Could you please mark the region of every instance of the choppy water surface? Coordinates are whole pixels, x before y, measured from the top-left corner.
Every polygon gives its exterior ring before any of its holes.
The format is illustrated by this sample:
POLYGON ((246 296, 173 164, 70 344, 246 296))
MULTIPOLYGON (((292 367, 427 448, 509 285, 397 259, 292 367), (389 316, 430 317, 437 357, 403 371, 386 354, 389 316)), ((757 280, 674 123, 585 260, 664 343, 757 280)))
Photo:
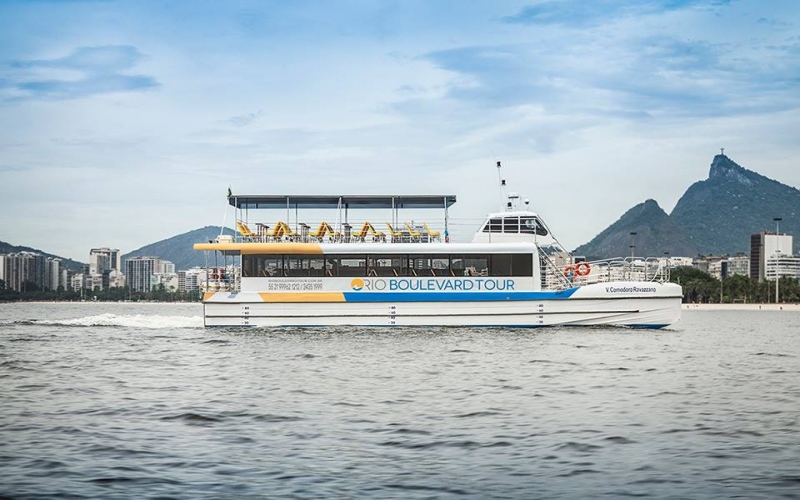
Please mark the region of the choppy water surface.
POLYGON ((674 328, 660 331, 554 328, 531 330, 481 329, 203 329, 199 305, 117 304, 0 304, 0 496, 15 498, 127 498, 571 498, 636 496, 662 498, 800 497, 800 313, 688 311, 674 328))

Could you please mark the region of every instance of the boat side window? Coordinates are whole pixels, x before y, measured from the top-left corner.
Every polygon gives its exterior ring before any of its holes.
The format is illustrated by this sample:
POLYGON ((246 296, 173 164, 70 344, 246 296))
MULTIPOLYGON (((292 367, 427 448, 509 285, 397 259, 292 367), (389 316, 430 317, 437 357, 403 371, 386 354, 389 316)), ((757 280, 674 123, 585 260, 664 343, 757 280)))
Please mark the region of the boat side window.
POLYGON ((490 262, 490 276, 512 276, 512 258, 511 254, 492 254, 490 262))
POLYGON ((309 275, 316 277, 325 276, 325 262, 323 256, 309 256, 308 259, 309 263, 308 267, 309 271, 309 275))
POLYGON ((489 265, 490 259, 489 255, 479 255, 464 255, 464 276, 489 276, 489 265))
POLYGON ((255 273, 256 261, 255 257, 251 255, 243 255, 241 261, 242 259, 242 277, 251 277, 257 275, 253 273, 255 273))
POLYGON ((409 263, 408 270, 411 276, 429 276, 433 275, 431 268, 431 259, 429 255, 409 255, 409 263))
POLYGON ((302 255, 284 255, 284 276, 308 276, 307 262, 302 255))
POLYGON ((533 276, 533 254, 512 254, 512 276, 525 276, 529 277, 533 276))
POLYGON ((284 255, 284 276, 324 276, 324 259, 320 256, 296 255, 284 255))
POLYGON ((548 232, 544 227, 542 223, 535 217, 521 217, 520 232, 528 234, 535 234, 543 236, 547 236, 548 232))
POLYGON ((400 255, 373 255, 368 257, 368 275, 385 276, 383 277, 399 276, 403 275, 403 262, 405 259, 400 255))
POLYGON ((451 276, 450 265, 450 260, 449 255, 434 255, 431 259, 431 274, 435 276, 451 276))
POLYGON ((465 255, 450 255, 450 268, 452 276, 466 276, 466 270, 465 255))
POLYGON ((265 277, 279 277, 284 276, 283 255, 260 255, 258 261, 258 276, 265 277))
MULTIPOLYGON (((341 255, 334 257, 339 272, 334 276, 350 277, 359 276, 365 276, 367 272, 366 267, 366 256, 362 255, 341 255)), ((329 258, 328 260, 333 260, 329 258)))
POLYGON ((500 233, 502 232, 502 218, 491 218, 482 229, 483 232, 500 233))

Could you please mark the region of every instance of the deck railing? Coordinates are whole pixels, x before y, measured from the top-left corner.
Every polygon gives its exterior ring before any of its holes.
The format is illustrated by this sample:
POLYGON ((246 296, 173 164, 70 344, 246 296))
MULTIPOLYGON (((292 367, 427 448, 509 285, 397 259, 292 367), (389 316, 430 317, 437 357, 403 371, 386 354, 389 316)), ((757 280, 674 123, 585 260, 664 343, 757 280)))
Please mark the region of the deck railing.
POLYGON ((579 268, 575 267, 582 263, 557 266, 550 257, 545 256, 543 270, 543 289, 557 290, 595 283, 601 283, 615 281, 664 282, 669 281, 670 275, 670 265, 664 258, 647 258, 614 258, 587 262, 579 268))

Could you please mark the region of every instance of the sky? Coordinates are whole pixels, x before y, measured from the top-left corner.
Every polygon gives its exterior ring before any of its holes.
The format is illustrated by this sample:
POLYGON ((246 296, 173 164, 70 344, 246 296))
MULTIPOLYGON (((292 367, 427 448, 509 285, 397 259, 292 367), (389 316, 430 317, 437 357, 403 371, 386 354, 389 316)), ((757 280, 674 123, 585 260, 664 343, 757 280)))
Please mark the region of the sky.
MULTIPOLYGON (((456 194, 459 200, 451 209, 454 239, 467 240, 486 213, 501 208, 497 160, 511 189, 528 198, 567 249, 587 242, 633 206, 652 197, 669 213, 688 186, 707 177, 710 163, 721 147, 738 164, 794 187, 800 186, 800 4, 794 0, 699 0, 359 1, 130 1, 0 0, 0 240, 87 262, 90 248, 111 247, 126 251, 207 225, 233 225, 225 196, 228 187, 241 194, 456 194)), ((437 211, 426 218, 436 227, 442 216, 437 211)), ((385 214, 365 214, 380 226, 385 214)))

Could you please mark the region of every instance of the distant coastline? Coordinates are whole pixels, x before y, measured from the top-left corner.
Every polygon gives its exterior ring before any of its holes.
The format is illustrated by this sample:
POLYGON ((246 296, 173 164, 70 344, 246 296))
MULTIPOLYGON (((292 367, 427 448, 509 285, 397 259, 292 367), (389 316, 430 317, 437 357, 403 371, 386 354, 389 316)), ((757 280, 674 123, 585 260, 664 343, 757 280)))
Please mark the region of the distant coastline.
POLYGON ((736 310, 739 311, 779 311, 800 312, 800 304, 796 303, 777 304, 771 303, 767 304, 751 303, 723 304, 714 304, 699 303, 695 304, 682 304, 682 310, 687 311, 693 310, 710 311, 736 310))

